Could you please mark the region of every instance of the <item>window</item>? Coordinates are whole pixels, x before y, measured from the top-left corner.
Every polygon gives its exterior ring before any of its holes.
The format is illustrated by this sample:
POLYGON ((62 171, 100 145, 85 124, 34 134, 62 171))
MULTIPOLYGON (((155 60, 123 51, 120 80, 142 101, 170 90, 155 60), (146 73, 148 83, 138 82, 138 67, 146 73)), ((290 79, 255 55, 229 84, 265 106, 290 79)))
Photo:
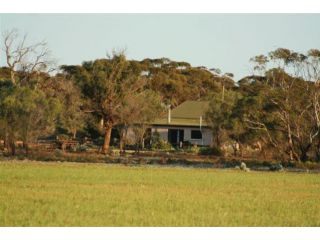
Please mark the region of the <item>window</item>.
POLYGON ((202 134, 200 130, 191 130, 191 139, 202 139, 202 134))

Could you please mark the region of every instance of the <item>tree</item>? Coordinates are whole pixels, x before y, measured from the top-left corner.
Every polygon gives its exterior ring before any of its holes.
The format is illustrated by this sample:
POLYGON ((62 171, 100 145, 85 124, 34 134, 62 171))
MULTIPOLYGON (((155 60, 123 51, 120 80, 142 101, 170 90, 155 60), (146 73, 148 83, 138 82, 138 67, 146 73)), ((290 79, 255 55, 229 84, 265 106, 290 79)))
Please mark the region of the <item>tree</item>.
POLYGON ((270 52, 268 57, 258 57, 254 59, 263 59, 257 64, 264 65, 257 68, 265 70, 263 76, 251 76, 249 81, 240 80, 240 88, 243 92, 245 97, 239 103, 237 107, 238 114, 242 120, 245 127, 256 132, 265 143, 270 145, 280 154, 287 156, 292 161, 305 161, 310 158, 309 154, 319 136, 319 132, 318 109, 319 103, 317 81, 319 78, 319 58, 318 51, 312 50, 306 55, 282 48, 270 52), (272 68, 267 70, 264 66, 266 62, 270 62, 272 68))
POLYGON ((261 76, 263 76, 264 75, 266 70, 267 64, 269 61, 268 57, 264 55, 259 55, 250 59, 250 60, 254 65, 254 69, 253 67, 254 72, 256 72, 261 76))
MULTIPOLYGON (((7 66, 10 71, 10 78, 13 84, 23 85, 30 84, 30 76, 35 73, 40 72, 53 70, 49 67, 53 65, 54 61, 50 56, 50 52, 45 41, 41 41, 34 44, 27 44, 27 37, 26 33, 22 38, 19 33, 18 30, 14 29, 10 31, 6 31, 2 34, 4 41, 4 48, 7 66), (19 76, 16 74, 19 73, 19 76)), ((34 77, 33 80, 37 80, 34 77)))
POLYGON ((150 123, 157 117, 162 113, 163 109, 162 100, 161 96, 157 93, 151 90, 147 89, 130 99, 127 98, 127 102, 122 106, 120 114, 121 118, 117 127, 119 131, 120 135, 120 152, 124 152, 127 138, 127 133, 129 128, 133 129, 135 141, 138 151, 141 146, 143 149, 145 135, 150 123))
POLYGON ((9 127, 11 122, 10 118, 12 114, 10 114, 9 109, 6 108, 6 104, 5 102, 6 98, 12 94, 13 94, 14 89, 12 84, 13 83, 8 80, 4 80, 0 81, 0 108, 1 134, 4 140, 4 148, 11 149, 11 153, 14 154, 15 152, 15 148, 13 134, 9 127))
POLYGON ((228 136, 228 131, 233 127, 230 121, 233 108, 239 98, 239 94, 233 91, 225 91, 227 92, 222 92, 218 94, 213 94, 211 99, 208 112, 206 114, 206 119, 209 124, 211 128, 214 139, 214 145, 219 149, 221 149, 222 144, 228 136), (223 98, 220 96, 224 96, 223 98))
POLYGON ((102 149, 102 153, 108 153, 110 143, 111 131, 113 127, 121 122, 121 113, 123 106, 142 92, 146 84, 145 78, 141 74, 141 72, 131 67, 131 63, 127 60, 123 52, 117 53, 115 52, 106 59, 101 59, 90 62, 84 62, 80 67, 75 67, 61 66, 65 73, 69 74, 78 85, 87 101, 91 111, 102 119, 105 131, 104 136, 104 143, 102 149))
POLYGON ((59 108, 56 100, 47 96, 46 92, 41 89, 41 84, 45 79, 50 78, 47 73, 53 61, 50 59, 49 52, 47 45, 44 41, 34 44, 27 45, 27 36, 20 38, 19 34, 17 30, 13 30, 3 33, 4 43, 4 49, 7 65, 7 69, 10 73, 10 79, 6 79, 1 85, 2 94, 0 99, 1 111, 1 120, 4 124, 4 134, 5 142, 12 154, 15 154, 15 142, 16 138, 20 138, 23 142, 27 153, 28 151, 28 144, 30 139, 36 139, 38 135, 48 133, 49 129, 53 131, 56 118, 56 114, 59 108))
POLYGON ((32 140, 36 140, 38 136, 45 135, 55 130, 55 122, 57 114, 59 113, 60 107, 58 100, 53 98, 49 98, 40 90, 27 87, 17 87, 10 82, 1 85, 0 89, 2 93, 0 97, 1 115, 2 120, 6 126, 6 130, 8 145, 12 155, 15 155, 15 140, 20 139, 23 141, 26 152, 28 155, 29 143, 32 140))
POLYGON ((140 106, 134 112, 134 114, 127 118, 131 121, 130 125, 133 130, 135 137, 135 142, 137 147, 136 150, 138 151, 144 148, 144 141, 146 136, 146 132, 149 127, 151 122, 163 112, 164 108, 162 103, 162 99, 159 94, 151 90, 145 90, 135 101, 130 104, 134 106, 140 106))
POLYGON ((87 117, 85 113, 82 108, 84 105, 83 98, 82 100, 80 89, 70 80, 63 78, 65 77, 60 77, 56 76, 55 79, 58 84, 59 90, 58 95, 59 99, 62 104, 62 108, 61 112, 59 116, 59 127, 67 130, 67 132, 71 134, 73 139, 76 139, 77 131, 83 128, 85 124, 87 117))
POLYGON ((174 107, 187 100, 199 100, 207 99, 210 95, 211 92, 219 92, 223 85, 227 89, 234 87, 234 82, 231 77, 226 75, 222 76, 216 72, 210 70, 204 67, 194 67, 185 62, 178 62, 165 58, 159 59, 145 59, 140 62, 140 68, 143 69, 148 80, 148 88, 160 93, 165 103, 170 104, 174 107))
MULTIPOLYGON (((232 133, 242 144, 246 144, 252 146, 258 146, 261 152, 265 148, 271 147, 276 150, 279 150, 278 142, 276 142, 277 137, 275 124, 277 123, 274 119, 273 108, 268 104, 269 98, 270 85, 265 84, 264 79, 262 82, 260 78, 252 76, 249 82, 245 81, 240 81, 239 90, 243 96, 236 103, 232 111, 231 118, 235 126, 232 133)), ((276 153, 278 156, 281 151, 277 151, 276 153)))

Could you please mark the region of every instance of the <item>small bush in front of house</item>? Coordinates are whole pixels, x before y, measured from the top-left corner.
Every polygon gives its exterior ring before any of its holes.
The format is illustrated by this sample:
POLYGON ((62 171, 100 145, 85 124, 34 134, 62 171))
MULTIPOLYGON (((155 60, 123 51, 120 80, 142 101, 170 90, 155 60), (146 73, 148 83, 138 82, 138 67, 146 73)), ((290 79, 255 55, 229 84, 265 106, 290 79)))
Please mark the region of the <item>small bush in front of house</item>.
POLYGON ((171 151, 173 149, 172 145, 168 142, 164 140, 160 139, 159 139, 156 141, 152 142, 151 147, 152 150, 160 150, 171 151))
POLYGON ((202 155, 210 155, 219 156, 223 156, 223 153, 221 149, 216 147, 201 147, 199 150, 199 154, 202 155))
POLYGON ((151 149, 154 150, 162 150, 169 151, 173 150, 173 149, 172 145, 168 142, 160 138, 160 134, 157 132, 155 132, 152 137, 151 142, 151 149))
POLYGON ((196 145, 194 145, 190 148, 190 152, 196 154, 198 154, 200 152, 200 148, 196 145))

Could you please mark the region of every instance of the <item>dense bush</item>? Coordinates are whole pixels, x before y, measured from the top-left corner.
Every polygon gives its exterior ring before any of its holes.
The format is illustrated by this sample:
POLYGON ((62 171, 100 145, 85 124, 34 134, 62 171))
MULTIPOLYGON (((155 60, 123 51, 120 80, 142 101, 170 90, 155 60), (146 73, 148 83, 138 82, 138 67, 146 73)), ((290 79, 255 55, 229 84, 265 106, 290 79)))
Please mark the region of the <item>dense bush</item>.
POLYGON ((173 150, 173 149, 172 145, 168 142, 160 138, 160 134, 158 132, 154 132, 151 139, 151 149, 154 150, 163 150, 168 151, 173 150))
POLYGON ((164 140, 160 139, 158 141, 154 142, 152 142, 151 147, 152 150, 162 150, 169 151, 173 150, 173 149, 172 145, 168 142, 164 140))
POLYGON ((73 138, 69 135, 65 134, 58 134, 57 137, 58 140, 63 140, 61 141, 66 140, 70 140, 73 138))
POLYGON ((222 150, 220 148, 214 147, 203 147, 199 149, 199 154, 202 155, 209 155, 222 156, 223 154, 222 150))
POLYGON ((200 150, 200 148, 196 145, 194 145, 190 148, 190 152, 193 153, 198 154, 200 150))

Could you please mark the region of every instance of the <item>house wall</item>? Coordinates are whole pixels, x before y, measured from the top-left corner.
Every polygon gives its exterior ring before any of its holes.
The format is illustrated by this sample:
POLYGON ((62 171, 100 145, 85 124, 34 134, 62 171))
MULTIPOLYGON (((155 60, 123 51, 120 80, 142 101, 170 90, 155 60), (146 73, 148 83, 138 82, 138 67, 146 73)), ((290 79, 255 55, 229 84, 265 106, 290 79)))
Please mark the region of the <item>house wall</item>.
POLYGON ((176 127, 172 126, 164 127, 153 126, 152 129, 152 133, 156 132, 156 130, 159 134, 161 139, 168 141, 168 129, 179 129, 184 130, 184 141, 188 141, 192 143, 192 144, 201 145, 211 145, 212 141, 212 133, 210 129, 206 128, 202 128, 202 140, 196 139, 191 139, 191 130, 199 130, 199 128, 197 127, 176 127))
POLYGON ((168 128, 158 127, 152 127, 152 134, 156 132, 158 132, 160 136, 160 138, 167 141, 168 139, 168 128))

